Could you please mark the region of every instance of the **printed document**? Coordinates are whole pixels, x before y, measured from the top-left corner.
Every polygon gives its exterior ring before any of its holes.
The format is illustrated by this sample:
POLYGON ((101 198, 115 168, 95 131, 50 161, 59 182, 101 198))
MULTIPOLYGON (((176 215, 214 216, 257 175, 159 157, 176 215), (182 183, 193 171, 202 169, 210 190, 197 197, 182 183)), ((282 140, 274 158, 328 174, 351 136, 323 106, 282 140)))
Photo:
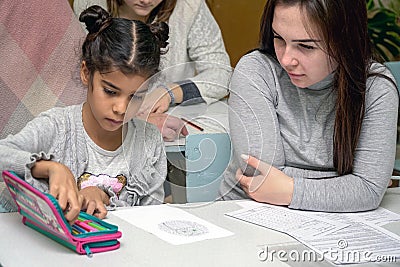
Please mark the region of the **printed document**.
POLYGON ((372 211, 352 213, 331 213, 293 210, 283 207, 249 201, 238 204, 244 209, 227 213, 225 215, 241 220, 285 233, 293 237, 308 247, 314 250, 325 258, 337 264, 350 264, 372 262, 396 262, 400 260, 400 237, 385 229, 380 226, 393 222, 400 221, 400 215, 392 212, 381 207, 372 211))

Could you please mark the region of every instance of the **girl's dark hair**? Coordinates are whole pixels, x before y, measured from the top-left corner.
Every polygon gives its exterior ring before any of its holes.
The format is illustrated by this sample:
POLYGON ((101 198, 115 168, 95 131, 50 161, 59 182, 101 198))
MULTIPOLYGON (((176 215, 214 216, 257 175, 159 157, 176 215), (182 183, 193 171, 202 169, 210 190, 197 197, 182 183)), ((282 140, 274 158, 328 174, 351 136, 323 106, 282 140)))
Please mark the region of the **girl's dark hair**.
MULTIPOLYGON (((176 3, 177 0, 163 0, 157 7, 152 10, 146 22, 148 23, 157 21, 158 22, 167 22, 173 11, 175 7, 176 3)), ((109 11, 113 17, 119 17, 119 8, 123 3, 124 0, 107 0, 107 6, 109 11)))
POLYGON ((164 49, 168 44, 168 37, 169 29, 167 24, 163 22, 148 25, 140 21, 130 20, 119 18, 112 18, 108 12, 99 6, 95 5, 88 8, 81 13, 79 20, 85 23, 88 33, 86 38, 82 46, 82 60, 84 60, 92 78, 95 71, 102 73, 117 70, 119 70, 126 74, 136 74, 144 77, 148 77, 154 74, 158 71, 160 60, 160 55, 164 53, 164 49))
POLYGON ((361 127, 364 116, 366 84, 367 77, 374 75, 381 76, 377 73, 369 73, 373 58, 370 41, 367 30, 367 13, 365 0, 268 0, 265 6, 261 21, 259 50, 263 53, 271 56, 276 59, 273 41, 272 23, 275 7, 279 5, 293 6, 298 5, 303 13, 305 23, 308 18, 309 24, 304 23, 308 29, 312 26, 316 27, 324 42, 327 53, 338 65, 334 75, 334 86, 337 95, 333 142, 333 163, 339 175, 347 174, 352 172, 355 153, 361 131, 361 127))

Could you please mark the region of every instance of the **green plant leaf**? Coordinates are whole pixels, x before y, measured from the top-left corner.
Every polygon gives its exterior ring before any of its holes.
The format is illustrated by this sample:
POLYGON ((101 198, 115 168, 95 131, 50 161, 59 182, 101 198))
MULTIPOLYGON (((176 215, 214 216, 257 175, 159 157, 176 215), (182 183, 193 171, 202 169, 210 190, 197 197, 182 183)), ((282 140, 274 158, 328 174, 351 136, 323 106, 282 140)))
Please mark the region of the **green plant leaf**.
POLYGON ((390 58, 397 57, 400 53, 400 25, 398 24, 399 18, 399 13, 392 10, 384 5, 381 0, 373 1, 375 0, 366 0, 367 7, 368 11, 368 31, 369 35, 374 46, 378 53, 386 60, 390 60, 390 58), (376 2, 378 5, 377 7, 376 2))
POLYGON ((376 7, 375 6, 374 0, 367 0, 367 10, 371 10, 376 7))

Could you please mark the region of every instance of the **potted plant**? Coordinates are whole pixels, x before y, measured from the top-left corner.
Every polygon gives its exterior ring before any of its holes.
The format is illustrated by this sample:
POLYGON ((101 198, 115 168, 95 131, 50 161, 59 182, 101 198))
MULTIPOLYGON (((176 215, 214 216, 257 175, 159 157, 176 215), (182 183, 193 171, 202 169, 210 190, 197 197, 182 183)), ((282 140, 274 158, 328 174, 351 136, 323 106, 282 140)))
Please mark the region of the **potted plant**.
POLYGON ((396 0, 388 0, 384 2, 381 0, 366 0, 368 12, 368 32, 376 52, 381 56, 384 61, 400 60, 400 1, 396 0))

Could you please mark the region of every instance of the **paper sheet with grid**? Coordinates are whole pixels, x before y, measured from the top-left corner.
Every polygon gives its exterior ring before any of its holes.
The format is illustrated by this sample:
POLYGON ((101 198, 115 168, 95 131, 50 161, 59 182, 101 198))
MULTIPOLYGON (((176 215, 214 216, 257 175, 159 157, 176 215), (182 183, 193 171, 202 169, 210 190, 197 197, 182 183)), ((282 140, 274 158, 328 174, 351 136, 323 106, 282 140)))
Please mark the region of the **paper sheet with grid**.
POLYGON ((296 238, 303 238, 306 236, 310 238, 321 236, 334 232, 348 226, 348 224, 333 221, 322 218, 315 217, 310 214, 310 215, 301 214, 286 208, 269 205, 264 205, 251 209, 244 209, 228 213, 226 215, 245 221, 265 227, 288 234, 296 238))

